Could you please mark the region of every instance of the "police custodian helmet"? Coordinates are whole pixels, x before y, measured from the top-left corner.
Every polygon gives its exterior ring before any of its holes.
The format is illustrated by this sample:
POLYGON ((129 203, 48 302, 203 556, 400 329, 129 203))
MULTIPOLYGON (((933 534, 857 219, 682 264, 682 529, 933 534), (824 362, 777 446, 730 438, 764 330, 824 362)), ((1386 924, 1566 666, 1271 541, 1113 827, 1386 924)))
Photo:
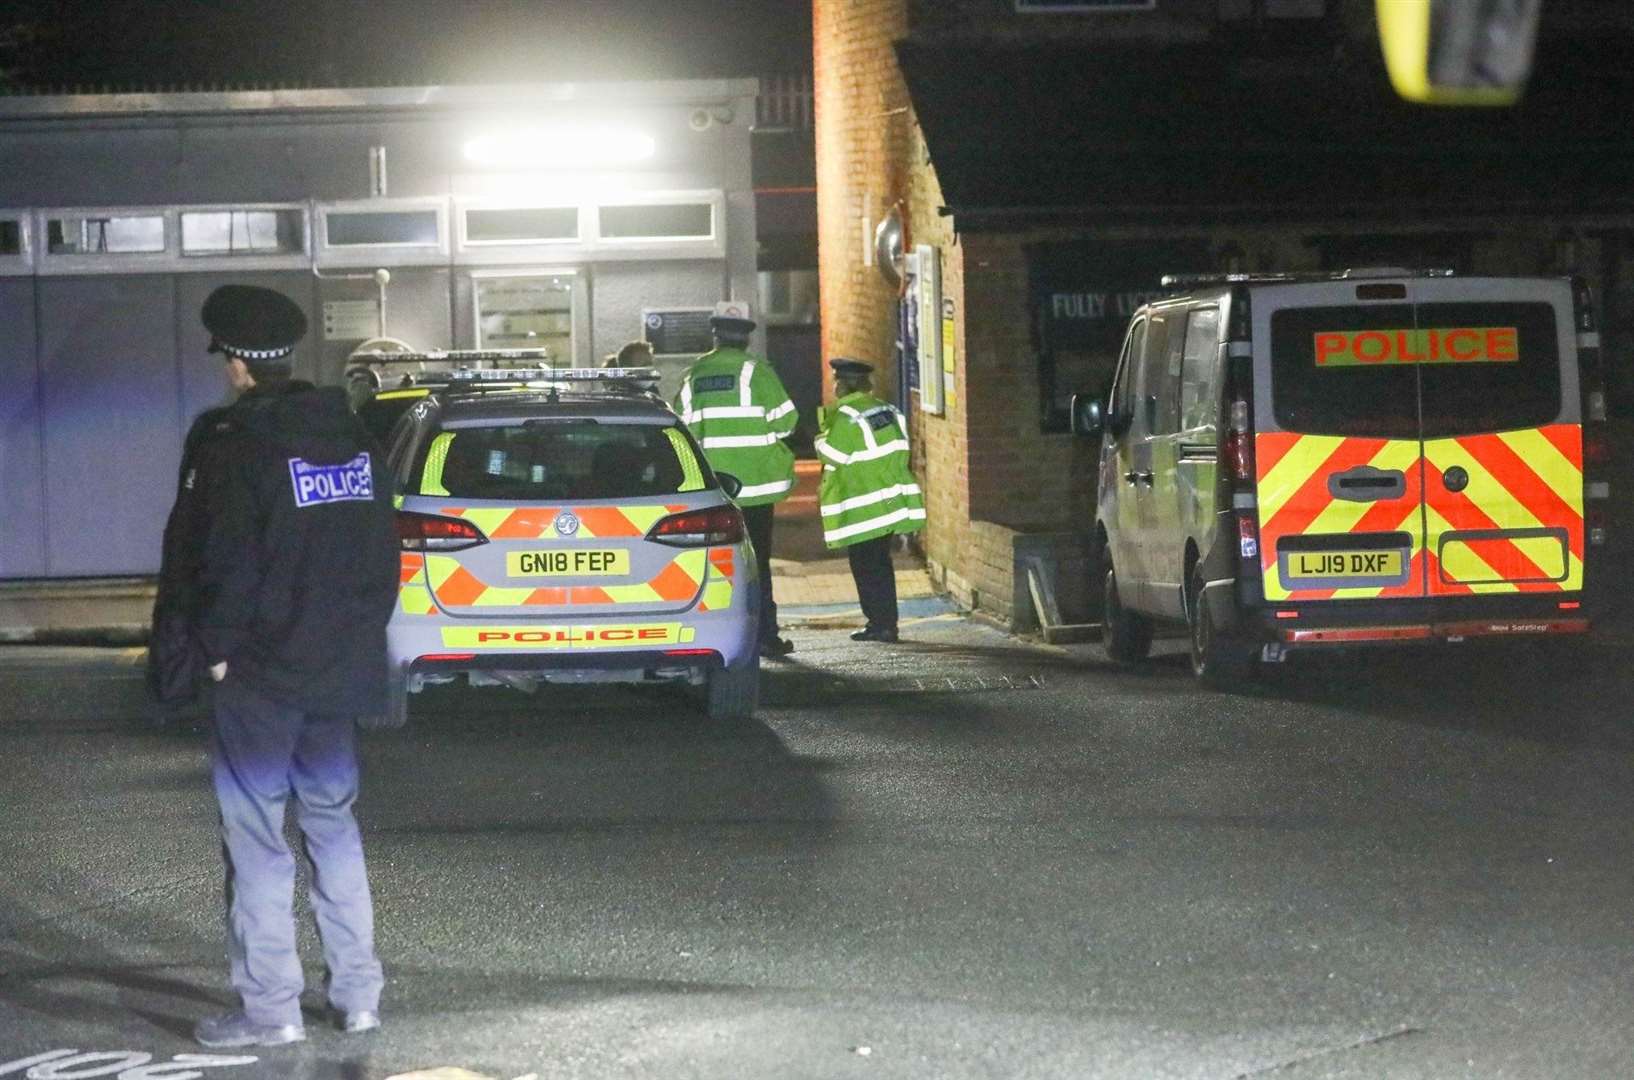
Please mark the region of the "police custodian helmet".
POLYGON ((307 330, 307 319, 298 305, 278 291, 254 286, 230 284, 218 287, 207 297, 201 312, 202 322, 211 335, 209 351, 239 358, 250 364, 275 364, 285 362, 307 330))
POLYGON ((873 366, 863 361, 844 357, 837 357, 829 360, 829 365, 837 376, 853 378, 867 377, 874 371, 873 366))

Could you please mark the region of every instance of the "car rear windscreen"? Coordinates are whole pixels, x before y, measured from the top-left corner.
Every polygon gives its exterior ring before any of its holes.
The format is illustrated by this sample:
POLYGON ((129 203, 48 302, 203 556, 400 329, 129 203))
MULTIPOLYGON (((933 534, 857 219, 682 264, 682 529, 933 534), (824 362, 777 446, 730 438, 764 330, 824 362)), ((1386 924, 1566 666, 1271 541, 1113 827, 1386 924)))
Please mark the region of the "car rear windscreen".
POLYGON ((591 421, 536 421, 499 426, 457 428, 436 434, 420 452, 418 494, 525 502, 546 502, 645 497, 704 490, 706 482, 699 455, 685 433, 676 427, 648 424, 602 424, 591 421))
POLYGON ((1301 433, 1392 438, 1430 438, 1531 427, 1554 421, 1561 411, 1561 384, 1556 319, 1550 303, 1481 303, 1286 308, 1271 313, 1273 413, 1280 428, 1301 433))

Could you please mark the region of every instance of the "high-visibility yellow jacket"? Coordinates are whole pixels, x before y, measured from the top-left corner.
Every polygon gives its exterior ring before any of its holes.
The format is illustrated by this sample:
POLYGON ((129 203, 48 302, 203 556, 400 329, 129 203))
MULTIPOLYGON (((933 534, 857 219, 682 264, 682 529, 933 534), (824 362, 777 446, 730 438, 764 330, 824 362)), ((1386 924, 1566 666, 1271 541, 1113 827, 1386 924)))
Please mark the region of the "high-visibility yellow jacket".
POLYGON ((828 429, 816 439, 816 449, 824 465, 819 495, 825 542, 831 548, 840 548, 890 534, 916 532, 924 527, 926 516, 922 492, 909 467, 909 443, 905 420, 897 409, 863 391, 842 398, 834 404, 828 429))
POLYGON ((742 507, 780 502, 793 490, 794 456, 784 441, 793 431, 799 416, 780 379, 767 361, 736 347, 721 347, 701 357, 687 373, 674 404, 684 424, 699 441, 712 469, 736 476, 744 485, 735 501, 742 507))

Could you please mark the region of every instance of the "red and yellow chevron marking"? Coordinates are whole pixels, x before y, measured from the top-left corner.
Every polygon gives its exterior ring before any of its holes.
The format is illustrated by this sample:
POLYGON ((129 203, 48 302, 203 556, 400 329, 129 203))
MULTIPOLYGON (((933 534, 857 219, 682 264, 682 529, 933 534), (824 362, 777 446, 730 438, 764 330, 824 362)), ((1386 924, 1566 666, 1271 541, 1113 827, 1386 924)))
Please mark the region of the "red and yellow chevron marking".
POLYGON ((1260 535, 1265 596, 1269 600, 1363 599, 1478 593, 1573 591, 1582 589, 1584 528, 1581 430, 1576 424, 1540 428, 1424 441, 1265 433, 1256 438, 1260 535), (1281 580, 1277 544, 1287 536, 1404 531, 1413 539, 1408 581, 1399 586, 1327 589, 1295 588, 1281 580), (1334 498, 1327 488, 1330 474, 1365 465, 1404 473, 1405 493, 1397 499, 1357 502, 1334 498), (1441 479, 1452 466, 1462 467, 1470 476, 1466 489, 1455 493, 1441 479), (1565 537, 1528 535, 1526 530, 1556 530, 1565 537), (1464 532, 1517 533, 1510 535, 1461 537, 1464 532))
POLYGON ((644 536, 663 517, 684 511, 689 508, 684 505, 659 505, 525 508, 518 509, 446 507, 438 508, 436 513, 469 521, 494 540, 536 540, 555 541, 644 536), (563 511, 570 511, 580 524, 570 536, 557 534, 555 523, 563 511))
POLYGON ((703 585, 710 564, 705 549, 683 551, 647 582, 622 585, 535 587, 492 586, 482 581, 451 556, 426 555, 426 574, 438 603, 445 608, 499 607, 596 606, 627 604, 681 604, 693 600, 703 585))
POLYGON ((1541 428, 1425 441, 1426 519, 1427 547, 1440 553, 1441 565, 1428 579, 1429 595, 1577 591, 1583 587, 1584 529, 1582 430, 1573 423, 1541 428), (1438 477, 1456 465, 1469 474, 1468 487, 1457 493, 1448 491, 1438 477), (1450 531, 1500 531, 1518 535, 1491 537, 1448 537, 1450 531), (1527 536, 1527 531, 1555 530, 1556 536, 1527 536))
POLYGON ((1278 432, 1260 434, 1256 439, 1261 554, 1265 596, 1269 600, 1357 599, 1422 595, 1423 564, 1419 456, 1418 440, 1351 438, 1278 432), (1285 536, 1401 531, 1413 537, 1407 582, 1400 586, 1321 589, 1290 587, 1281 580, 1277 545, 1285 536), (1328 475, 1361 466, 1404 472, 1406 491, 1398 499, 1358 502, 1334 498, 1328 488, 1328 475))
POLYGON ((700 612, 724 610, 730 607, 734 592, 735 559, 732 548, 711 548, 708 553, 710 572, 700 603, 700 612))
POLYGON ((399 603, 402 613, 412 615, 433 615, 437 610, 428 586, 425 573, 425 555, 405 552, 401 554, 399 603))

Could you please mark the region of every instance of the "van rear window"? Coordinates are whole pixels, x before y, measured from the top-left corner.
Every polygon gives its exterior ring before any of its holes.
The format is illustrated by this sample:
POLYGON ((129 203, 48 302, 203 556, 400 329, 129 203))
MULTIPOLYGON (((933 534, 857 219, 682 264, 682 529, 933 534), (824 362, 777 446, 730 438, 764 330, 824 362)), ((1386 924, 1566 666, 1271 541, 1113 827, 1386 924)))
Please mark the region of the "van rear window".
POLYGON ((452 429, 435 435, 419 453, 417 493, 471 499, 540 502, 642 497, 704 490, 707 481, 697 451, 680 428, 646 424, 606 424, 575 420, 452 429))
POLYGON ((1440 303, 1436 304, 1289 308, 1272 313, 1272 397, 1277 424, 1285 430, 1307 433, 1403 438, 1438 437, 1534 426, 1552 421, 1560 412, 1560 369, 1553 307, 1546 303, 1440 303))

